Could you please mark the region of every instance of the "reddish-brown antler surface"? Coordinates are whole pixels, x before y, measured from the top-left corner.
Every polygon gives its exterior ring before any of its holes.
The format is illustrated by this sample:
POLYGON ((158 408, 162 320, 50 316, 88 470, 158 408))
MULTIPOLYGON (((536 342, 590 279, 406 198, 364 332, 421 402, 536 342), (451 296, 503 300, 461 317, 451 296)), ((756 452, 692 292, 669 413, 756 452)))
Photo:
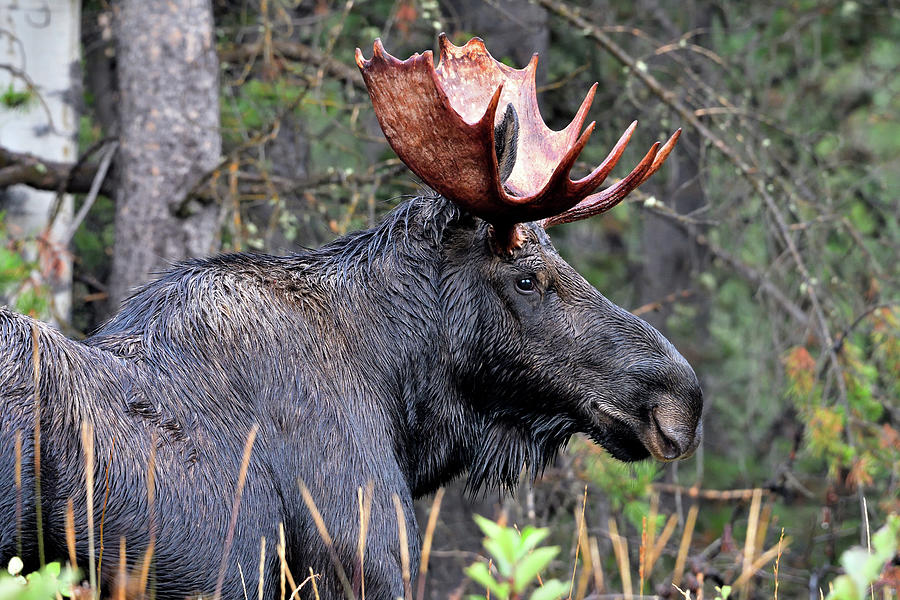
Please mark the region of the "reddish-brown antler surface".
POLYGON ((513 69, 495 60, 477 37, 462 47, 454 46, 442 33, 440 37, 440 63, 435 68, 430 50, 401 61, 388 54, 379 40, 375 41, 373 59, 365 60, 358 48, 355 57, 368 89, 381 127, 394 151, 426 184, 472 213, 502 228, 515 223, 538 220, 546 227, 607 211, 660 167, 678 136, 677 131, 661 150, 656 142, 632 173, 617 184, 592 196, 621 156, 637 124, 633 122, 603 162, 588 176, 572 182, 568 174, 593 130, 595 122, 581 131, 598 84, 591 88, 571 124, 561 131, 550 130, 539 113, 535 86, 536 54, 525 69, 513 69), (519 124, 517 159, 508 180, 502 182, 494 144, 494 126, 502 115, 497 106, 514 106, 519 124))

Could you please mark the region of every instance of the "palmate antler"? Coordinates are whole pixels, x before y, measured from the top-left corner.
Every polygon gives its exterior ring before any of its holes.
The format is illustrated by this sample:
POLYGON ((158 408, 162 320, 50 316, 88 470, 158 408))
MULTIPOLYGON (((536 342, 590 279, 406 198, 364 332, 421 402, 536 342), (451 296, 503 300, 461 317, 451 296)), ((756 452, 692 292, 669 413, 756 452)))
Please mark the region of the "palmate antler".
POLYGON ((594 193, 618 161, 630 139, 637 122, 631 124, 602 163, 586 177, 573 181, 568 174, 596 125, 592 122, 581 132, 598 84, 594 83, 572 122, 561 132, 547 128, 538 109, 535 80, 537 54, 524 69, 513 69, 493 59, 480 38, 473 38, 463 47, 454 46, 443 33, 440 37, 440 62, 435 69, 431 50, 400 61, 386 52, 380 40, 375 41, 373 58, 366 61, 358 48, 355 54, 384 134, 399 158, 429 186, 473 214, 493 224, 501 245, 512 244, 515 223, 538 221, 545 227, 586 218, 609 210, 660 168, 680 135, 680 129, 661 147, 657 141, 628 176, 600 193, 594 193), (519 125, 515 164, 508 178, 502 182, 495 146, 495 125, 502 117, 497 106, 513 106, 519 125))

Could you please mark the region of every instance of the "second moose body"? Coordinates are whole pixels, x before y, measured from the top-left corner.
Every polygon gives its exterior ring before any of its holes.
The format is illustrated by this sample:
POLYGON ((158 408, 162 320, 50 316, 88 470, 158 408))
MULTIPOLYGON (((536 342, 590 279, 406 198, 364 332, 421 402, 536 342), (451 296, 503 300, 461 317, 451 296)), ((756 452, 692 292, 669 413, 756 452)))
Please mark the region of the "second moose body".
MULTIPOLYGON (((115 586, 119 538, 126 539, 128 565, 138 565, 151 547, 157 599, 220 591, 225 598, 243 598, 240 571, 252 582, 259 561, 261 536, 267 538, 264 591, 278 596, 279 560, 274 548, 284 524, 286 561, 297 579, 315 569, 322 598, 340 598, 345 592, 301 493, 301 480, 319 508, 352 593, 379 599, 404 595, 394 495, 399 499, 409 527, 413 573, 418 559, 412 500, 468 471, 470 488, 515 484, 524 466, 539 471, 575 432, 584 432, 620 460, 675 459, 692 452, 698 443, 702 400, 696 375, 670 343, 648 324, 608 301, 557 255, 544 229, 575 214, 558 206, 530 208, 528 224, 514 213, 471 205, 437 182, 442 195, 427 195, 404 202, 376 228, 349 235, 315 251, 288 257, 229 255, 186 263, 136 292, 117 316, 83 344, 25 317, 0 309, 0 563, 17 553, 35 561, 37 550, 35 498, 35 423, 40 423, 43 542, 48 557, 66 556, 64 516, 69 498, 74 502, 77 559, 85 566, 89 555, 81 423, 94 423, 96 499, 105 493, 103 581, 115 586), (229 558, 222 559, 245 438, 258 427, 229 558), (358 492, 373 483, 364 570, 358 559, 358 492), (147 462, 155 445, 154 502, 147 501, 147 462), (13 479, 21 455, 22 485, 13 479), (40 358, 37 391, 33 356, 40 358)), ((524 108, 512 102, 497 128, 489 108, 492 169, 503 180, 523 157, 517 116, 524 108)), ((597 213, 638 184, 662 162, 655 148, 623 185, 601 198, 570 198, 569 209, 597 213)), ((448 64, 459 49, 442 41, 448 64)), ((513 174, 521 191, 528 177, 513 174)))

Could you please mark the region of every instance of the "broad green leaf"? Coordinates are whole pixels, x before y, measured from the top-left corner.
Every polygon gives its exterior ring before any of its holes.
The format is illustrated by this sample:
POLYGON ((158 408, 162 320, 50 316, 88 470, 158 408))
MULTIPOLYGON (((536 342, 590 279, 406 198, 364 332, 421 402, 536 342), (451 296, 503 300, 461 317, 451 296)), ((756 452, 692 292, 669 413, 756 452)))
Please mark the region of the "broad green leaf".
POLYGON ((505 597, 505 594, 508 594, 509 585, 506 583, 502 583, 497 582, 489 571, 487 564, 482 562, 476 562, 464 570, 468 577, 481 585, 498 597, 505 597))
POLYGON ((861 600, 860 594, 854 581, 847 575, 842 575, 835 579, 833 583, 833 587, 826 600, 861 600))
POLYGON ((536 589, 530 596, 530 600, 556 600, 564 596, 568 593, 569 585, 555 579, 545 581, 543 586, 536 589))
POLYGON ((875 551, 876 556, 884 562, 888 560, 897 552, 900 541, 900 516, 896 515, 891 515, 886 525, 879 529, 872 537, 872 545, 875 551))
POLYGON ((856 547, 848 550, 842 554, 840 561, 846 572, 856 584, 859 591, 863 591, 868 585, 878 577, 882 567, 882 562, 862 548, 856 547))
POLYGON ((560 551, 560 548, 556 546, 549 546, 536 549, 529 555, 521 559, 516 566, 513 581, 513 587, 516 592, 521 593, 532 581, 536 579, 537 574, 545 569, 560 551))
POLYGON ((485 539, 483 546, 490 554, 494 560, 495 566, 501 575, 507 577, 511 575, 512 571, 515 552, 509 543, 508 536, 505 545, 502 540, 504 536, 500 536, 500 539, 485 539))
POLYGON ((496 523, 480 515, 474 515, 474 520, 483 533, 488 538, 496 538, 502 530, 502 527, 496 523))
POLYGON ((519 548, 519 554, 518 558, 520 558, 529 552, 534 548, 549 535, 549 528, 537 528, 530 526, 524 528, 522 533, 519 548))

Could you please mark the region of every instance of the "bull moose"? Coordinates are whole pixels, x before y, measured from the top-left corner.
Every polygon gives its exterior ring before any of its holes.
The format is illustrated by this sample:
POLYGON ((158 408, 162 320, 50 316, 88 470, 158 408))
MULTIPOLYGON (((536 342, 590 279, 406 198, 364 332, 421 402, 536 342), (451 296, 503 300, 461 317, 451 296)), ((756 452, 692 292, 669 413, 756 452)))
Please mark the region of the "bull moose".
POLYGON ((319 596, 330 599, 365 592, 371 599, 403 596, 397 505, 405 515, 413 573, 419 560, 413 501, 466 472, 470 489, 514 485, 525 468, 538 473, 575 432, 583 432, 619 460, 679 459, 699 444, 702 395, 695 372, 656 329, 606 299, 558 255, 546 233, 551 226, 603 213, 658 170, 679 136, 654 144, 630 175, 597 193, 635 130, 632 123, 605 160, 586 177, 573 181, 568 175, 595 124, 581 131, 597 85, 591 89, 572 123, 561 132, 548 129, 538 111, 535 87, 536 57, 520 71, 494 61, 478 37, 459 48, 442 36, 437 68, 429 51, 400 62, 376 40, 371 60, 356 55, 384 134, 400 158, 433 190, 401 203, 378 227, 346 235, 320 248, 284 257, 234 253, 185 261, 136 291, 112 319, 82 343, 68 339, 51 327, 0 309, 0 563, 17 554, 33 565, 41 548, 47 557, 68 557, 66 532, 75 532, 74 554, 83 568, 100 544, 90 544, 86 460, 92 459, 93 524, 104 529, 101 585, 114 589, 121 557, 130 570, 145 570, 159 600, 198 594, 243 598, 242 576, 255 593, 257 571, 266 596, 277 597, 282 564, 276 543, 297 580, 314 569, 319 596), (359 559, 360 489, 371 498, 364 559, 359 559), (251 430, 257 437, 248 461, 241 461, 251 430), (260 562, 261 538, 270 543, 260 562), (323 542, 322 525, 333 543, 323 542))

